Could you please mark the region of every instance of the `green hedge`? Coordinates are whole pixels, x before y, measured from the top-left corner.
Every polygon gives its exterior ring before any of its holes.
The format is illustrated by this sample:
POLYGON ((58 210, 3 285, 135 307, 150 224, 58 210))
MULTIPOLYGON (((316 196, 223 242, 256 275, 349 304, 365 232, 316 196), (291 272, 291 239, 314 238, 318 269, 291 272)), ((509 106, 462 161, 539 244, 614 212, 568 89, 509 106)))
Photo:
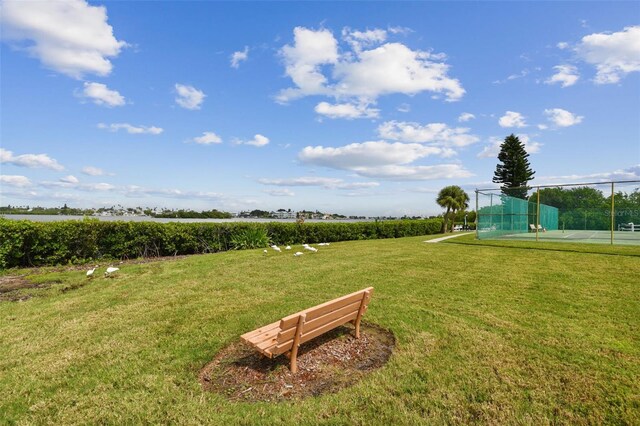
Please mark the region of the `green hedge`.
POLYGON ((50 265, 87 262, 96 259, 120 259, 218 252, 235 248, 232 242, 235 236, 260 228, 265 230, 271 242, 277 244, 295 244, 390 238, 435 234, 441 230, 441 219, 343 223, 307 223, 303 224, 270 222, 266 223, 179 223, 135 222, 119 221, 111 222, 88 219, 79 221, 37 222, 25 220, 12 220, 0 218, 0 268, 50 265))

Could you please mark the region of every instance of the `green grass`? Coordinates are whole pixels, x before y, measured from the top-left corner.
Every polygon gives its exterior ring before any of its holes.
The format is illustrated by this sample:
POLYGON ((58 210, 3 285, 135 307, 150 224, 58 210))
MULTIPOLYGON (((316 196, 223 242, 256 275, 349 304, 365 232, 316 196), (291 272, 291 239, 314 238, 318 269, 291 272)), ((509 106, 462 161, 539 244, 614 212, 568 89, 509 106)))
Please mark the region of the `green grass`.
POLYGON ((423 244, 426 237, 337 243, 296 259, 290 253, 262 255, 262 250, 237 251, 138 265, 124 265, 115 279, 98 278, 71 291, 62 291, 85 283, 84 271, 20 271, 54 284, 26 302, 0 302, 0 423, 115 424, 159 423, 194 424, 415 424, 419 423, 568 424, 640 424, 640 248, 596 248, 547 243, 533 247, 531 243, 507 242, 477 244, 467 236, 436 244, 423 244), (366 319, 394 331, 398 345, 389 363, 354 386, 335 394, 289 403, 233 403, 216 394, 202 392, 196 374, 224 346, 239 339, 239 335, 289 314, 369 285, 376 288, 366 319))

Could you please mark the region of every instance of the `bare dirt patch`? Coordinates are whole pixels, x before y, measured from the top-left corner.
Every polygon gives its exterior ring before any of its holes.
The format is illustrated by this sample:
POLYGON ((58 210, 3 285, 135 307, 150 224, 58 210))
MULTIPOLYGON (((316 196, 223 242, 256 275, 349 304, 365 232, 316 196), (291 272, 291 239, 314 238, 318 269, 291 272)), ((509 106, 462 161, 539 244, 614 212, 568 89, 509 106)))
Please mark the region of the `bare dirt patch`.
MULTIPOLYGON (((86 271, 94 266, 103 269, 111 265, 119 266, 124 265, 144 264, 148 263, 172 261, 187 258, 187 254, 178 256, 172 256, 141 258, 126 260, 119 260, 92 262, 79 265, 70 265, 48 266, 25 268, 14 268, 7 273, 12 274, 21 274, 19 275, 8 275, 0 276, 0 302, 7 301, 24 301, 40 295, 44 294, 43 290, 50 288, 55 284, 62 284, 63 280, 58 278, 48 279, 36 278, 40 276, 53 273, 61 273, 73 271, 86 271)), ((60 287, 59 290, 64 293, 75 290, 82 287, 92 281, 86 280, 83 282, 68 284, 60 287)))
POLYGON ((0 276, 0 301, 21 301, 26 300, 32 297, 32 295, 23 291, 27 289, 38 289, 48 287, 54 282, 39 283, 35 283, 21 276, 0 276))
POLYGON ((357 340, 352 326, 339 327, 301 346, 298 355, 298 373, 292 374, 289 369, 289 360, 283 355, 270 360, 238 341, 220 351, 214 359, 201 370, 199 378, 204 389, 222 394, 235 401, 276 401, 295 400, 327 393, 333 393, 356 383, 366 375, 387 363, 395 346, 395 338, 391 332, 373 324, 363 323, 361 327, 361 337, 357 340))

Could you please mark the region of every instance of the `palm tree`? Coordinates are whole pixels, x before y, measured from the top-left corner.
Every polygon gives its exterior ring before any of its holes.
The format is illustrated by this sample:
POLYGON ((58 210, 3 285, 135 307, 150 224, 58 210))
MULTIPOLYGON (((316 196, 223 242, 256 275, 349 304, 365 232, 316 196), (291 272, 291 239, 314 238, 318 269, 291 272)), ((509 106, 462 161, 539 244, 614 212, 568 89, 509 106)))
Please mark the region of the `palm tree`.
MULTIPOLYGON (((436 202, 442 207, 447 209, 444 218, 442 229, 443 234, 447 232, 447 222, 455 217, 455 212, 461 209, 463 210, 468 207, 469 197, 461 187, 454 185, 443 188, 439 193, 436 202)), ((453 223, 450 230, 453 231, 453 223)))
POLYGON ((452 216, 452 221, 451 232, 453 232, 453 221, 457 212, 466 210, 469 206, 470 199, 467 193, 460 187, 456 187, 457 189, 457 195, 456 199, 457 203, 457 208, 454 208, 451 214, 452 216))

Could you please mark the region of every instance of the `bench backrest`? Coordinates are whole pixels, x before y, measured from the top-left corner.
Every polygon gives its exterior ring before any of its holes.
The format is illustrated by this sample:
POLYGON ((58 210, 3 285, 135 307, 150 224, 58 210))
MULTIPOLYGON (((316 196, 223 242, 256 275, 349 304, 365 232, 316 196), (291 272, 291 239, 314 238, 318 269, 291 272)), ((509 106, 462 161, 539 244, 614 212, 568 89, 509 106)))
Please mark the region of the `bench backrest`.
POLYGON ((282 319, 280 323, 276 346, 270 351, 275 355, 281 354, 291 350, 301 315, 306 315, 302 327, 299 343, 301 344, 350 321, 354 320, 366 310, 373 292, 373 287, 364 289, 288 316, 282 319))

